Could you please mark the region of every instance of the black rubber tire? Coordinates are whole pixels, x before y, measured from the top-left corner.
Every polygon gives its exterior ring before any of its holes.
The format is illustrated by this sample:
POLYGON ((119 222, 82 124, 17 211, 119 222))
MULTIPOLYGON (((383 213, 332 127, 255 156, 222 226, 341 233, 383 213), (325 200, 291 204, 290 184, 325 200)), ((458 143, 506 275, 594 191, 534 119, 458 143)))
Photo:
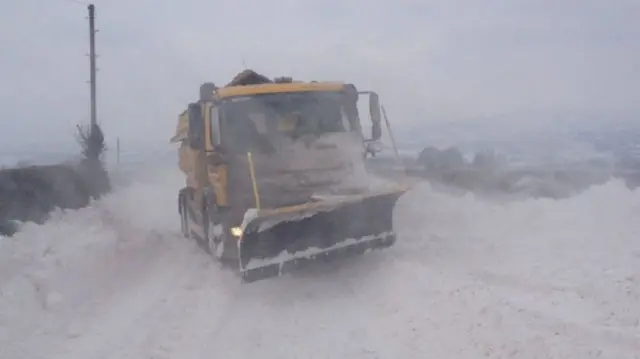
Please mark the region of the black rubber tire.
POLYGON ((189 224, 188 213, 186 199, 185 195, 183 191, 179 195, 179 201, 178 199, 179 206, 180 222, 182 235, 186 238, 191 238, 189 224))
MULTIPOLYGON (((205 234, 206 248, 207 253, 211 255, 214 260, 224 265, 226 259, 224 255, 226 247, 224 247, 228 245, 227 240, 228 232, 223 219, 222 222, 216 225, 221 225, 223 229, 220 238, 212 238, 213 234, 213 228, 211 225, 211 219, 209 215, 209 211, 207 208, 203 208, 203 213, 206 219, 204 227, 205 234)), ((216 210, 216 215, 221 216, 225 215, 216 210)))
POLYGON ((205 205, 202 209, 203 223, 203 231, 204 235, 203 242, 201 244, 206 252, 211 255, 212 253, 210 245, 211 241, 210 234, 211 229, 209 216, 208 209, 205 205))

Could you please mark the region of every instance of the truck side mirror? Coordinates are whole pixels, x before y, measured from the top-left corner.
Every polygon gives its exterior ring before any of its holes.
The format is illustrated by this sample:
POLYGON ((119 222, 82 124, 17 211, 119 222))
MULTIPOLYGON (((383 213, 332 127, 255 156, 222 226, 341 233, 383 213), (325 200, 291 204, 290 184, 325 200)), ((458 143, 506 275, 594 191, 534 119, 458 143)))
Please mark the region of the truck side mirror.
POLYGON ((204 122, 202 114, 201 107, 199 103, 190 103, 188 107, 188 139, 190 147, 195 150, 200 150, 204 149, 204 137, 205 133, 204 122))
POLYGON ((372 123, 372 135, 371 139, 376 140, 380 139, 382 134, 381 125, 381 114, 380 110, 379 97, 377 93, 371 91, 369 98, 369 107, 370 115, 372 123))

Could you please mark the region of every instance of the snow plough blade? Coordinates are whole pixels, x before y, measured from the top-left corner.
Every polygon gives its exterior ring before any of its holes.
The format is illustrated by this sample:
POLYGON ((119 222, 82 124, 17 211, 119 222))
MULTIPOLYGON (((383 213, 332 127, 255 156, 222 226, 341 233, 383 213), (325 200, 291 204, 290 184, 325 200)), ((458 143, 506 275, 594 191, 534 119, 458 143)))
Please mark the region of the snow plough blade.
POLYGON ((320 200, 302 205, 271 210, 259 214, 246 224, 239 242, 240 269, 244 283, 278 276, 290 272, 310 261, 335 259, 351 255, 361 254, 369 250, 390 247, 395 243, 396 237, 393 227, 393 210, 397 201, 406 190, 397 190, 388 192, 320 200))

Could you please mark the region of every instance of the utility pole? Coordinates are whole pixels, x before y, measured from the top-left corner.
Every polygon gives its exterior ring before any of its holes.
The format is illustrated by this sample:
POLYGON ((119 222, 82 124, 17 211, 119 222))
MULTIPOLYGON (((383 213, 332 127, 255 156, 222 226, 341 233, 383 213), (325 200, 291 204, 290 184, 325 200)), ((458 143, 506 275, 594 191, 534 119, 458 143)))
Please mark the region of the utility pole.
POLYGON ((97 123, 96 88, 96 65, 95 42, 95 7, 93 4, 89 4, 88 7, 89 16, 90 42, 90 77, 91 99, 91 129, 93 129, 97 123))

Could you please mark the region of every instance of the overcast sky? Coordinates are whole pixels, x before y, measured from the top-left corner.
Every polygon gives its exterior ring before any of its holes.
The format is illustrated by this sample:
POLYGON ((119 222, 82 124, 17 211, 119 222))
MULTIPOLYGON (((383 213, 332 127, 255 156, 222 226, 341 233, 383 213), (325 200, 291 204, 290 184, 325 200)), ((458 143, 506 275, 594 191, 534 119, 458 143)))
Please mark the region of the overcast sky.
MULTIPOLYGON (((200 0, 96 0, 98 35, 98 112, 107 137, 121 136, 124 143, 165 143, 172 136, 177 114, 198 95, 198 85, 206 80, 224 85, 244 64, 272 77, 286 75, 302 79, 353 81, 358 87, 378 90, 395 126, 404 126, 424 121, 445 121, 532 111, 564 111, 634 115, 640 113, 640 21, 640 1, 634 0, 415 0, 371 0, 367 1, 325 0, 254 0, 232 1, 200 0)), ((88 121, 89 111, 86 5, 70 0, 11 0, 0 4, 0 150, 26 137, 51 143, 68 143, 76 123, 88 121)))

